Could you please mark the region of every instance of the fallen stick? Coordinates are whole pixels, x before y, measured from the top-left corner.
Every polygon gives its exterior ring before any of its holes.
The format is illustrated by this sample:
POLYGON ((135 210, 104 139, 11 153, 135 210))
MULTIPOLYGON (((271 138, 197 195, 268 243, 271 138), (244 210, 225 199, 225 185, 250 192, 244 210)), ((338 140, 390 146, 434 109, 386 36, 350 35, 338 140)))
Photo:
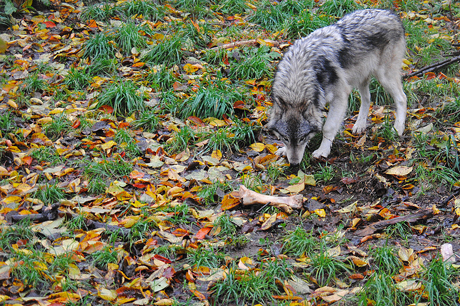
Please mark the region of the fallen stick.
MULTIPOLYGON (((253 40, 248 40, 238 41, 230 43, 225 44, 211 48, 209 49, 212 50, 223 49, 227 49, 245 46, 256 46, 261 43, 256 39, 251 39, 253 40)), ((279 42, 271 40, 263 40, 269 44, 271 44, 276 47, 277 47, 279 46, 279 42)))
POLYGON ((264 195, 253 191, 248 189, 244 185, 240 185, 240 189, 235 195, 235 197, 239 198, 242 204, 246 206, 250 205, 259 204, 267 204, 278 208, 284 211, 289 214, 293 212, 293 209, 301 209, 303 201, 303 196, 300 194, 288 197, 281 197, 264 195))
POLYGON ((409 74, 403 75, 403 78, 406 79, 415 76, 422 76, 426 73, 428 72, 432 72, 439 69, 449 65, 458 61, 460 61, 460 55, 438 62, 434 63, 434 64, 423 67, 417 71, 413 72, 409 74))
POLYGON ((354 235, 361 236, 367 236, 372 234, 376 231, 384 228, 391 225, 401 222, 405 222, 412 223, 432 216, 433 212, 432 210, 422 210, 422 211, 412 214, 404 216, 398 217, 392 219, 379 221, 369 225, 362 230, 356 231, 354 235))

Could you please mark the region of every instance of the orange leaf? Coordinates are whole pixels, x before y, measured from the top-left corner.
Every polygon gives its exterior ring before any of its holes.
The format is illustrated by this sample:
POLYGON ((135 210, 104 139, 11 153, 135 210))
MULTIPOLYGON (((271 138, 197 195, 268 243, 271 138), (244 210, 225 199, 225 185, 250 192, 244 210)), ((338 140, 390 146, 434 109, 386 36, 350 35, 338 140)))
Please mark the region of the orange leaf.
POLYGON ((187 119, 191 121, 197 125, 200 126, 205 126, 204 122, 199 118, 195 116, 189 116, 187 119))
POLYGON ((142 67, 146 64, 143 62, 138 62, 132 65, 134 66, 132 67, 137 68, 142 67))
POLYGON ((98 28, 97 24, 95 20, 90 20, 88 24, 88 27, 91 28, 98 28))
POLYGON ((425 76, 427 80, 432 80, 430 79, 436 78, 436 74, 433 72, 428 72, 424 74, 426 75, 425 76))
POLYGON ((199 240, 204 239, 206 235, 210 232, 211 228, 212 227, 204 227, 206 228, 201 228, 197 233, 195 236, 197 240, 198 238, 199 240))
POLYGON ((239 205, 239 200, 240 199, 236 198, 230 194, 226 194, 228 195, 225 195, 222 201, 222 205, 221 208, 223 211, 231 209, 239 205))
POLYGON ((72 129, 73 128, 75 129, 79 127, 81 122, 80 121, 79 119, 76 119, 72 125, 72 129))
POLYGON ((25 156, 23 159, 24 163, 25 163, 30 166, 32 161, 33 161, 33 158, 30 156, 25 156))
POLYGON ((50 21, 45 21, 44 24, 45 24, 47 28, 51 28, 56 27, 56 24, 54 22, 50 21))
POLYGON ((130 178, 133 179, 140 178, 144 177, 145 173, 135 170, 133 170, 130 174, 130 178))
POLYGON ((353 274, 349 276, 350 279, 359 280, 365 279, 363 278, 365 277, 361 274, 353 274))
POLYGON ((113 107, 112 107, 108 105, 101 105, 103 106, 99 107, 99 110, 106 112, 110 114, 114 113, 113 112, 113 107))

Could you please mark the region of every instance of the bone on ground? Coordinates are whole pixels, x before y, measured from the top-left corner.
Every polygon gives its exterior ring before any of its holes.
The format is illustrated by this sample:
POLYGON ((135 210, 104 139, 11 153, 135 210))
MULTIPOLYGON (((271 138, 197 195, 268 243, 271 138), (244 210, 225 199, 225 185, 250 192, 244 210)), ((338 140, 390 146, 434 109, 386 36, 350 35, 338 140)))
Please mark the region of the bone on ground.
POLYGON ((248 189, 244 185, 240 185, 240 188, 238 192, 236 192, 235 196, 238 197, 243 205, 263 204, 267 204, 274 206, 283 210, 288 213, 290 213, 295 209, 299 209, 302 207, 303 199, 303 195, 296 195, 288 197, 281 197, 264 195, 253 191, 248 189))

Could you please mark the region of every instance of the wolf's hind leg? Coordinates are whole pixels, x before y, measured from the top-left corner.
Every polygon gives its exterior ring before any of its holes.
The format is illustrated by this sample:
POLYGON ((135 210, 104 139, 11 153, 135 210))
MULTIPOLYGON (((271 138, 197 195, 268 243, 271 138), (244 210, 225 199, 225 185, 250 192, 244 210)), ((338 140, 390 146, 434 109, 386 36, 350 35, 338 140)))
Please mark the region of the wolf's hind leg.
POLYGON ((368 79, 362 82, 358 88, 360 93, 361 100, 361 104, 357 120, 352 129, 353 134, 360 134, 364 132, 366 128, 367 124, 367 119, 369 111, 370 105, 370 95, 369 86, 370 80, 368 79))
POLYGON ((401 70, 399 69, 388 70, 383 75, 379 75, 378 79, 380 83, 385 89, 392 97, 395 103, 396 107, 396 112, 394 126, 400 137, 403 134, 405 126, 406 115, 407 107, 407 98, 403 90, 403 86, 399 75, 401 70))
POLYGON ((320 147, 312 153, 312 156, 316 158, 323 157, 327 157, 330 152, 332 143, 344 119, 346 113, 347 107, 347 98, 350 91, 349 90, 344 93, 337 94, 332 100, 326 121, 322 129, 323 137, 320 147))

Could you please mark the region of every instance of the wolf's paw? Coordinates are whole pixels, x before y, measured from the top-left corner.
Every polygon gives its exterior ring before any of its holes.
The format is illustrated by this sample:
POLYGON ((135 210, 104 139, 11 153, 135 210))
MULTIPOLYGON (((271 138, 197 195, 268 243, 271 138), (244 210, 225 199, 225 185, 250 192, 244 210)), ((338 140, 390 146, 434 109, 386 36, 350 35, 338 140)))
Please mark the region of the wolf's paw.
POLYGON ((404 123, 400 124, 402 123, 395 122, 394 127, 396 130, 399 136, 402 136, 404 131, 404 123))
POLYGON ((282 147, 278 149, 275 153, 276 155, 281 156, 286 156, 286 147, 282 147))
POLYGON ((327 149, 323 149, 320 147, 319 149, 315 150, 312 154, 312 155, 314 158, 318 158, 325 157, 325 158, 329 155, 330 151, 330 148, 326 150, 327 149))
POLYGON ((357 134, 361 134, 365 131, 366 127, 366 123, 364 120, 363 122, 357 121, 354 125, 352 129, 352 133, 356 135, 357 134))

